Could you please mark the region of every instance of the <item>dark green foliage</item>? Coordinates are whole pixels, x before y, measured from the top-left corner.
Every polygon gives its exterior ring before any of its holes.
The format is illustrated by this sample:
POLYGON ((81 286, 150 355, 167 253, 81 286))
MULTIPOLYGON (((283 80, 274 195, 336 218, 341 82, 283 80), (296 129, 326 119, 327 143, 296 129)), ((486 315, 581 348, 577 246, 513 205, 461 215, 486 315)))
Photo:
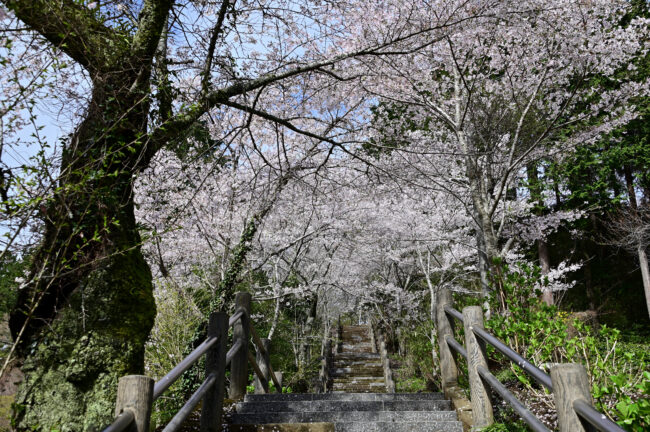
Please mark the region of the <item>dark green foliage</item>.
POLYGON ((25 276, 25 271, 28 266, 28 260, 8 253, 0 264, 0 317, 10 312, 15 305, 17 297, 17 290, 20 284, 16 280, 25 276))

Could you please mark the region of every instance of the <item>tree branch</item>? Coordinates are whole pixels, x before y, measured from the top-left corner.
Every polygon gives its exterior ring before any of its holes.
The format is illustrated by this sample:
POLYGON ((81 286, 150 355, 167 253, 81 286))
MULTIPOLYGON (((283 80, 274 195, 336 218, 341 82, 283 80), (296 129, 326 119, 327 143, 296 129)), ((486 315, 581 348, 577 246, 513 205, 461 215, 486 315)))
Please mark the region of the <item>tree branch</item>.
POLYGON ((114 57, 116 52, 120 52, 128 47, 127 42, 113 30, 105 26, 96 19, 92 11, 72 0, 0 0, 22 21, 68 55, 86 69, 91 72, 105 69, 114 57))

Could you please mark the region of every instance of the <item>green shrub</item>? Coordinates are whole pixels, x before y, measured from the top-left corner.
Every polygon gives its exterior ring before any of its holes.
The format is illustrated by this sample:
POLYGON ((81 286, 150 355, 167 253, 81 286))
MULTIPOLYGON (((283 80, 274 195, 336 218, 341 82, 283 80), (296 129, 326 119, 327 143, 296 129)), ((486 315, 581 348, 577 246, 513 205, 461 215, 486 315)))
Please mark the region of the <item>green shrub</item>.
POLYGON ((412 393, 423 392, 427 390, 427 383, 425 379, 416 377, 411 377, 409 378, 400 379, 396 383, 396 391, 399 393, 412 393))
MULTIPOLYGON (((173 284, 157 286, 156 294, 157 314, 155 323, 150 338, 145 347, 145 373, 157 381, 165 375, 183 359, 188 340, 191 340, 202 317, 192 299, 179 288, 173 284)), ((152 424, 162 424, 170 420, 173 416, 184 403, 184 392, 180 380, 175 383, 155 402, 152 413, 152 424)))
MULTIPOLYGON (((632 432, 647 430, 650 420, 650 403, 648 399, 650 376, 647 371, 650 360, 647 340, 628 335, 627 339, 634 342, 622 342, 619 330, 605 326, 595 328, 554 307, 545 306, 539 299, 539 291, 535 290, 535 285, 539 278, 539 270, 520 263, 514 272, 504 265, 496 273, 495 292, 490 303, 501 312, 493 315, 485 324, 493 334, 534 364, 539 366, 549 363, 580 363, 586 365, 591 381, 593 394, 597 407, 632 432)), ((507 365, 518 380, 531 390, 539 388, 525 372, 493 350, 489 349, 490 356, 507 365)))

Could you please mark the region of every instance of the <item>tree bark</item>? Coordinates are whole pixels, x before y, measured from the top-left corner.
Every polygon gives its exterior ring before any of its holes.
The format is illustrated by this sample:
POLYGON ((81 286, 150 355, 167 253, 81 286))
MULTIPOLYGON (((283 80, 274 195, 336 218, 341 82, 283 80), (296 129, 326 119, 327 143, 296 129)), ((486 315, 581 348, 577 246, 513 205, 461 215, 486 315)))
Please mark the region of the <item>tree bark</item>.
POLYGON ((641 268, 643 284, 647 307, 649 316, 650 316, 650 271, 648 263, 648 259, 647 255, 643 246, 639 245, 637 250, 641 268))
POLYGON ((69 0, 53 2, 42 0, 2 0, 22 21, 85 68, 93 81, 91 99, 84 118, 63 149, 59 187, 42 212, 44 231, 42 240, 32 259, 30 285, 20 292, 17 306, 10 316, 10 329, 25 358, 23 368, 25 378, 17 393, 14 420, 16 430, 94 431, 111 420, 119 376, 144 372, 144 346, 156 315, 151 272, 140 251, 141 241, 134 216, 133 179, 137 172, 148 165, 150 155, 142 138, 146 136, 149 111, 149 96, 152 61, 172 0, 143 0, 137 31, 132 35, 125 35, 100 23, 85 6, 69 0))
MULTIPOLYGON (((537 207, 535 214, 542 214, 545 207, 542 195, 542 186, 539 177, 537 163, 532 162, 527 165, 528 188, 530 193, 531 201, 535 202, 537 207)), ((541 269, 542 276, 548 275, 550 271, 550 259, 547 241, 543 237, 537 240, 538 255, 541 269)), ((542 290, 541 300, 549 306, 554 305, 554 300, 552 291, 545 287, 542 290)))
MULTIPOLYGON (((543 239, 538 239, 537 244, 542 276, 548 275, 550 271, 550 258, 549 253, 548 246, 547 242, 543 239)), ((543 302, 549 306, 553 306, 554 302, 553 294, 551 290, 547 288, 543 288, 541 297, 543 302)))
POLYGON ((43 240, 34 257, 31 271, 33 285, 20 293, 18 306, 11 315, 10 325, 14 338, 23 330, 19 344, 26 356, 23 368, 25 379, 17 395, 16 430, 30 430, 35 424, 44 429, 91 430, 110 420, 117 380, 122 375, 144 373, 144 345, 156 315, 151 272, 140 251, 140 237, 135 222, 132 182, 133 175, 138 166, 138 132, 145 132, 147 107, 123 96, 110 103, 109 98, 115 95, 113 89, 124 85, 96 78, 91 106, 86 117, 73 136, 63 155, 60 190, 48 204, 44 215, 45 229, 43 240), (131 107, 130 115, 117 120, 116 113, 123 113, 127 106, 131 107))
POLYGON ((311 299, 309 306, 309 312, 304 327, 303 337, 300 343, 299 354, 299 361, 301 370, 307 366, 311 359, 311 347, 309 341, 309 336, 311 336, 314 322, 316 317, 318 302, 318 295, 314 294, 311 299))

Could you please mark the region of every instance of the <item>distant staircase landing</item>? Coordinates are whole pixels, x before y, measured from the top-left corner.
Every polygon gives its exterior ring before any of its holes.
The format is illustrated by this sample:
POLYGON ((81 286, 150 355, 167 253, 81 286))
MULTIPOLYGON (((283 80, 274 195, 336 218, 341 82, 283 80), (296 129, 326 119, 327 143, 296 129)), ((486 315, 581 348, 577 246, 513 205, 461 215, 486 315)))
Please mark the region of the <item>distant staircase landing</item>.
POLYGON ((364 325, 356 326, 342 326, 342 332, 339 352, 332 354, 332 368, 329 373, 332 378, 332 385, 331 390, 335 392, 358 393, 384 393, 387 389, 380 354, 373 352, 372 340, 369 327, 364 325))

